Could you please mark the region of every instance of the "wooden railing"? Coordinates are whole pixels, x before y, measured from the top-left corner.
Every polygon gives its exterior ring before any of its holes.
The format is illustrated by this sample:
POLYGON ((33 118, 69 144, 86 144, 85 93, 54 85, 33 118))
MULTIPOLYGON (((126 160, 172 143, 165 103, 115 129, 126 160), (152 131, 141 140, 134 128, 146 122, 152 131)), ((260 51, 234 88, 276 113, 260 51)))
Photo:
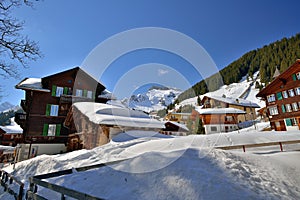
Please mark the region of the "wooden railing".
POLYGON ((9 193, 9 194, 13 195, 16 200, 22 200, 23 196, 24 188, 24 184, 15 177, 8 173, 3 170, 0 169, 1 182, 1 186, 4 187, 4 191, 9 193), (18 191, 15 191, 13 187, 14 183, 16 183, 17 184, 19 188, 18 191))
POLYGON ((261 143, 253 144, 243 144, 239 145, 225 146, 220 146, 215 148, 219 149, 228 150, 239 149, 243 149, 244 152, 246 152, 246 148, 248 148, 263 147, 279 145, 280 149, 280 151, 283 151, 283 144, 295 144, 300 143, 300 140, 291 140, 293 141, 288 141, 272 142, 261 143))
MULTIPOLYGON (((45 200, 46 198, 41 196, 37 193, 39 185, 40 186, 56 192, 61 194, 61 199, 65 200, 65 196, 71 197, 76 199, 85 200, 102 200, 103 198, 96 197, 91 195, 87 194, 71 189, 45 181, 45 179, 51 178, 64 175, 71 174, 72 174, 74 169, 67 169, 68 170, 64 170, 56 172, 45 174, 34 176, 29 178, 29 189, 26 194, 26 199, 29 200, 45 200)), ((110 165, 119 163, 123 161, 128 160, 126 159, 122 160, 116 161, 105 163, 104 163, 88 166, 77 168, 75 169, 77 172, 86 171, 91 169, 98 168, 110 165)))

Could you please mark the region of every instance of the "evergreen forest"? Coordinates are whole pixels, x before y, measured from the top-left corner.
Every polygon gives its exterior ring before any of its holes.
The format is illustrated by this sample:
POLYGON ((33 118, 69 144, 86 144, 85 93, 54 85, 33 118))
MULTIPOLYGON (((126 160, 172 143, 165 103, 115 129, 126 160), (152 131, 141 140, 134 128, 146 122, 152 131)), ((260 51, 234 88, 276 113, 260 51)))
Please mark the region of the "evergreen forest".
POLYGON ((246 53, 238 59, 230 64, 224 68, 217 74, 215 74, 204 80, 202 80, 187 90, 180 94, 178 98, 175 102, 176 103, 180 102, 186 99, 194 97, 208 92, 209 91, 214 91, 224 84, 227 85, 238 82, 245 76, 247 75, 251 78, 255 72, 259 71, 261 81, 265 86, 270 82, 275 71, 276 67, 282 72, 286 70, 290 66, 298 59, 300 58, 300 32, 294 36, 289 38, 285 38, 246 53))

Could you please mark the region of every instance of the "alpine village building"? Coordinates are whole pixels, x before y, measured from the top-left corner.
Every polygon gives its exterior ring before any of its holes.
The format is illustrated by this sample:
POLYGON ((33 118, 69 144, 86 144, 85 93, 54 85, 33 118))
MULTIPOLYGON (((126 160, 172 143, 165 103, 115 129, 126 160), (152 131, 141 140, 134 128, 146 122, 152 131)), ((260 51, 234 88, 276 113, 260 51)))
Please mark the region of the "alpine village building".
POLYGON ((295 130, 299 130, 300 126, 300 58, 294 64, 290 66, 287 70, 280 74, 270 83, 255 96, 262 98, 266 103, 267 112, 271 126, 271 128, 277 131, 295 130))
POLYGON ((30 144, 30 146, 28 155, 32 153, 33 157, 36 152, 31 152, 31 144, 63 144, 66 146, 70 137, 75 131, 71 130, 64 126, 64 123, 69 110, 74 102, 94 102, 105 103, 110 99, 101 96, 105 89, 103 85, 86 72, 79 67, 75 67, 75 68, 41 78, 26 78, 14 87, 25 91, 25 99, 21 100, 21 106, 25 113, 17 113, 15 116, 16 123, 20 125, 23 130, 23 143, 30 144))

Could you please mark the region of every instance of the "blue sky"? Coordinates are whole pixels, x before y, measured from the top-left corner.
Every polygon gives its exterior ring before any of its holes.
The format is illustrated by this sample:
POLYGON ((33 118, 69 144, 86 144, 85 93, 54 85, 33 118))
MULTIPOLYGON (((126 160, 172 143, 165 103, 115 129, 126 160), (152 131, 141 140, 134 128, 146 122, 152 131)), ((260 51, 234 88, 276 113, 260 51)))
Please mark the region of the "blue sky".
MULTIPOLYGON (((132 1, 72 0, 46 0, 35 3, 34 8, 21 8, 14 11, 16 17, 25 21, 24 33, 31 39, 38 42, 44 57, 36 62, 31 62, 28 69, 20 69, 21 79, 28 77, 42 77, 81 65, 94 48, 115 35, 129 30, 146 27, 157 27, 175 31, 183 34, 200 44, 214 62, 217 68, 221 69, 249 51, 285 37, 293 36, 300 31, 298 10, 300 2, 296 0, 254 0, 250 1, 242 0, 233 0, 223 1, 209 0, 205 1, 199 0, 182 1, 170 0, 132 1)), ((100 81, 110 90, 116 92, 117 97, 121 98, 132 94, 136 88, 148 83, 162 83, 169 86, 186 88, 198 82, 202 78, 192 64, 178 54, 160 49, 143 48, 129 52, 118 57, 105 68, 105 72, 101 74, 100 81), (143 82, 130 82, 135 78, 143 82), (123 88, 129 88, 128 92, 123 88)), ((24 92, 13 88, 21 80, 11 79, 2 80, 2 102, 8 101, 14 104, 19 104, 20 100, 24 96, 24 92)), ((119 48, 117 44, 107 50, 112 53, 119 48)), ((98 59, 105 59, 106 54, 101 54, 98 59)), ((200 69, 206 72, 210 66, 200 69)), ((126 41, 130 46, 131 40, 126 41)))

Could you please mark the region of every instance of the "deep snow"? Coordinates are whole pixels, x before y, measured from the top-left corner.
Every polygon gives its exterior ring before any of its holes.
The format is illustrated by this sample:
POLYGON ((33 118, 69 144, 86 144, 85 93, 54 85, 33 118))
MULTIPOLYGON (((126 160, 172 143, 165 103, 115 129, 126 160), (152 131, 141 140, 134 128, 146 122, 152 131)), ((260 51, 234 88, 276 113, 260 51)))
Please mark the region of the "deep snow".
MULTIPOLYGON (((153 132, 133 132, 123 133, 108 144, 91 150, 81 150, 59 155, 42 155, 29 160, 18 163, 14 172, 11 165, 5 169, 27 183, 28 177, 60 170, 74 168, 116 160, 129 159, 116 164, 83 172, 74 172, 73 174, 49 179, 47 181, 106 199, 231 199, 300 199, 300 181, 299 177, 300 169, 299 149, 300 145, 294 145, 284 146, 284 152, 280 152, 279 146, 255 149, 247 149, 245 154, 242 150, 228 151, 218 150, 213 147, 218 146, 255 143, 289 140, 300 140, 299 131, 291 132, 259 132, 264 127, 268 124, 262 123, 256 125, 257 130, 253 127, 237 132, 206 135, 195 135, 176 137, 163 135, 153 132)), ((45 189, 39 188, 38 192, 50 199, 58 199, 61 197, 45 189)))

